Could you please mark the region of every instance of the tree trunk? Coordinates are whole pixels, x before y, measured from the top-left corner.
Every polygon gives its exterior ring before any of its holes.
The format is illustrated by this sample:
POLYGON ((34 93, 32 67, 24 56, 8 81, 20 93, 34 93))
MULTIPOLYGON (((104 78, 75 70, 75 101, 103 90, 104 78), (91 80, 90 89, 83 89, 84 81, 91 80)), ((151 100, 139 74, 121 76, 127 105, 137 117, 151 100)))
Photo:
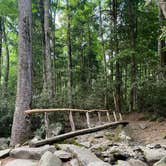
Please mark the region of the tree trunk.
MULTIPOLYGON (((164 48, 166 47, 165 40, 164 39, 160 39, 159 37, 158 42, 158 54, 160 58, 160 63, 161 67, 164 67, 166 64, 166 52, 164 48)), ((164 27, 164 21, 166 17, 164 19, 164 16, 162 12, 162 10, 159 6, 159 17, 160 29, 160 33, 163 25, 164 27)))
POLYGON ((32 54, 31 27, 32 22, 31 24, 32 19, 31 12, 31 0, 20 0, 18 1, 19 11, 19 55, 18 70, 17 87, 16 104, 13 122, 11 140, 11 145, 14 145, 22 143, 27 139, 29 138, 31 132, 30 131, 30 124, 27 120, 27 119, 26 115, 24 111, 28 109, 30 109, 31 105, 32 93, 32 82, 31 78, 32 58, 32 54))
POLYGON ((104 72, 105 86, 105 97, 104 95, 105 103, 105 108, 108 109, 108 92, 107 94, 108 89, 107 76, 107 64, 106 59, 105 48, 104 41, 103 32, 103 28, 102 13, 101 0, 99 0, 99 30, 101 42, 102 48, 103 61, 104 67, 104 72))
POLYGON ((130 0, 128 0, 128 4, 129 10, 128 8, 129 18, 129 28, 130 42, 130 46, 132 51, 131 66, 131 82, 130 99, 130 109, 128 110, 132 111, 137 109, 137 93, 136 88, 137 90, 136 81, 137 68, 135 56, 136 39, 136 20, 134 2, 130 0))
MULTIPOLYGON (((2 69, 2 63, 1 65, 2 61, 2 17, 0 17, 0 86, 1 88, 1 83, 2 69)), ((0 87, 0 91, 1 93, 1 89, 0 87)))
POLYGON ((50 34, 49 17, 49 0, 44 0, 44 30, 45 38, 44 55, 45 53, 44 60, 44 82, 43 91, 45 96, 46 94, 46 98, 47 96, 50 101, 51 101, 54 96, 53 87, 52 69, 51 61, 51 57, 50 42, 50 34))
MULTIPOLYGON (((117 112, 121 112, 121 76, 120 65, 119 60, 117 60, 115 66, 116 64, 115 81, 116 81, 115 86, 115 95, 114 100, 116 100, 115 104, 116 103, 115 109, 117 112)), ((118 53, 118 41, 117 32, 118 34, 117 29, 117 0, 113 0, 113 17, 114 33, 114 43, 115 57, 118 53)))
POLYGON ((68 78, 69 76, 68 81, 68 96, 69 108, 72 108, 73 104, 73 96, 72 98, 73 90, 73 71, 72 67, 73 69, 72 62, 72 53, 71 38, 71 23, 70 8, 70 2, 69 2, 70 0, 65 1, 67 2, 67 45, 68 51, 67 49, 68 57, 68 78))
POLYGON ((4 41, 6 49, 6 53, 5 66, 4 83, 3 81, 2 97, 3 96, 4 98, 7 94, 8 83, 9 73, 9 50, 7 40, 7 35, 5 31, 5 24, 3 24, 3 31, 4 41))

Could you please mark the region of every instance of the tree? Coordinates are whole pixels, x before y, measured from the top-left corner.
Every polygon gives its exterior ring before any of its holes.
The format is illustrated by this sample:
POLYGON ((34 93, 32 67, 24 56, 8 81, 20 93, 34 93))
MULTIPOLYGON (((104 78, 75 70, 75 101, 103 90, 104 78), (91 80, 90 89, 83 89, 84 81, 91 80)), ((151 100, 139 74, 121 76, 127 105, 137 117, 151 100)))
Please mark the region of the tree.
POLYGON ((49 0, 44 0, 44 38, 45 36, 44 41, 44 84, 43 89, 44 95, 49 98, 50 101, 54 96, 53 87, 53 85, 52 71, 51 58, 50 41, 50 37, 51 31, 50 33, 49 18, 49 0))
POLYGON ((17 87, 17 93, 15 111, 13 121, 11 139, 11 145, 14 145, 22 143, 30 136, 30 124, 26 117, 24 111, 31 108, 32 89, 31 71, 32 65, 32 53, 31 42, 32 44, 31 37, 31 22, 32 18, 31 13, 31 0, 20 0, 18 1, 19 11, 19 56, 18 68, 17 87))
MULTIPOLYGON (((2 61, 2 32, 3 34, 2 29, 2 17, 0 17, 0 84, 1 86, 1 81, 2 69, 1 65, 2 61)), ((1 92, 1 87, 0 90, 1 92)))

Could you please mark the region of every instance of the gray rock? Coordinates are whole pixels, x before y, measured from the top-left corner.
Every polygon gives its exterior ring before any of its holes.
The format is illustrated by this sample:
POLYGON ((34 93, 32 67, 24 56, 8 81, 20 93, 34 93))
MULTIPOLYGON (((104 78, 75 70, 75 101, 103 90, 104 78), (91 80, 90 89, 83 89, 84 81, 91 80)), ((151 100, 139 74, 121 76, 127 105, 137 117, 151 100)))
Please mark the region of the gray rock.
POLYGON ((146 129, 148 126, 148 124, 146 123, 140 123, 139 126, 142 130, 146 129))
POLYGON ((110 164, 106 163, 98 158, 92 153, 87 149, 82 147, 80 147, 73 145, 64 144, 62 145, 62 144, 58 146, 63 150, 68 151, 72 153, 73 153, 73 156, 74 154, 82 165, 83 166, 110 166, 110 164))
POLYGON ((131 166, 149 166, 147 164, 139 160, 133 159, 131 159, 128 161, 131 166))
POLYGON ((32 160, 18 159, 14 159, 16 160, 13 160, 7 163, 5 166, 38 166, 38 161, 32 160))
POLYGON ((87 142, 81 142, 78 144, 85 146, 83 147, 90 148, 91 146, 91 142, 89 141, 85 141, 87 142))
POLYGON ((73 159, 70 161, 70 165, 73 166, 79 166, 79 163, 77 159, 73 159))
POLYGON ((142 148, 143 151, 146 159, 147 159, 148 162, 157 162, 158 161, 165 156, 166 156, 166 150, 164 148, 156 149, 142 148))
POLYGON ((164 157, 159 161, 152 166, 166 166, 166 156, 164 157))
POLYGON ((131 166, 127 161, 119 160, 118 161, 118 162, 116 166, 131 166))
POLYGON ((27 146, 22 147, 13 149, 10 153, 10 157, 24 159, 32 159, 39 160, 43 154, 47 151, 54 152, 56 150, 54 146, 44 145, 46 146, 35 148, 30 148, 27 146))
POLYGON ((59 151, 55 151, 54 154, 56 156, 61 159, 61 160, 67 162, 65 161, 69 161, 72 157, 72 154, 68 152, 66 152, 62 150, 57 150, 59 151))
POLYGON ((62 161, 56 156, 52 154, 54 153, 52 153, 48 151, 44 153, 41 158, 39 162, 38 166, 62 166, 62 161))
POLYGON ((0 158, 3 158, 9 156, 9 151, 10 153, 11 149, 8 149, 0 151, 0 158))

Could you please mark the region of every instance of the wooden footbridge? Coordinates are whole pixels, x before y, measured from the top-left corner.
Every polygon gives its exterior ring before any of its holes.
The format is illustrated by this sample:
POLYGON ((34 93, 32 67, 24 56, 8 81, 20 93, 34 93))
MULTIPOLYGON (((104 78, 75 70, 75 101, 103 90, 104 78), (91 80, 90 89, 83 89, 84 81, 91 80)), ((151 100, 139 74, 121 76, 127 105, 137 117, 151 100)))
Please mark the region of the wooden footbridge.
POLYGON ((41 146, 47 144, 52 144, 57 142, 60 141, 77 136, 95 132, 98 131, 119 125, 126 125, 129 123, 126 121, 124 121, 123 122, 121 113, 118 113, 118 119, 116 113, 113 111, 112 113, 114 118, 114 122, 111 122, 110 113, 112 112, 108 110, 101 110, 97 109, 89 110, 76 109, 64 108, 57 108, 55 109, 34 109, 25 111, 26 114, 30 115, 36 113, 43 113, 45 114, 44 118, 46 134, 46 139, 38 141, 32 142, 31 141, 30 146, 37 147, 37 146, 41 146), (47 135, 49 128, 49 121, 48 114, 51 112, 68 112, 69 114, 69 118, 71 129, 72 131, 67 133, 56 136, 49 138, 48 139, 47 135), (76 128, 74 120, 73 115, 76 112, 85 113, 86 117, 87 128, 86 129, 76 130, 76 128), (91 127, 90 113, 91 114, 93 113, 96 112, 98 116, 98 121, 101 122, 101 113, 105 113, 105 115, 107 118, 107 122, 106 122, 102 125, 97 126, 95 127, 91 127))

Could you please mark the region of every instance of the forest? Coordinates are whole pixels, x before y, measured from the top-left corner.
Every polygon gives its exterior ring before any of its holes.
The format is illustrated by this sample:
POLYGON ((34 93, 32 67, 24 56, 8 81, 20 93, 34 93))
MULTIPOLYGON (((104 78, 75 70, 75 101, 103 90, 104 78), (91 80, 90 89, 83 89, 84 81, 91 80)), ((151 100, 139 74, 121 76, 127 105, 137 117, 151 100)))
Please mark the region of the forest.
MULTIPOLYGON (((46 127, 42 124, 47 123, 47 120, 61 123, 68 128, 64 131, 69 131, 66 118, 67 113, 63 113, 64 109, 70 111, 69 117, 71 123, 73 123, 73 119, 71 110, 76 111, 80 110, 90 112, 98 110, 105 112, 109 121, 109 114, 114 116, 115 121, 122 120, 123 116, 128 122, 132 114, 136 118, 143 114, 142 120, 150 122, 161 123, 165 125, 166 111, 166 4, 166 0, 17 0, 0 0, 0 138, 10 138, 10 146, 21 145, 28 139, 32 138, 36 133, 42 138, 47 137, 47 131, 51 126, 46 127), (58 109, 62 111, 48 116, 42 109, 58 109), (34 109, 40 109, 45 113, 29 115, 25 112, 34 109)), ((83 120, 82 113, 76 113, 78 114, 74 121, 79 121, 83 120)), ((86 113, 88 127, 90 127, 89 113, 86 113)), ((74 124, 71 124, 72 131, 76 130, 74 124)), ((98 115, 100 121, 100 112, 95 113, 98 115)), ((165 128, 163 133, 166 134, 165 128)))

